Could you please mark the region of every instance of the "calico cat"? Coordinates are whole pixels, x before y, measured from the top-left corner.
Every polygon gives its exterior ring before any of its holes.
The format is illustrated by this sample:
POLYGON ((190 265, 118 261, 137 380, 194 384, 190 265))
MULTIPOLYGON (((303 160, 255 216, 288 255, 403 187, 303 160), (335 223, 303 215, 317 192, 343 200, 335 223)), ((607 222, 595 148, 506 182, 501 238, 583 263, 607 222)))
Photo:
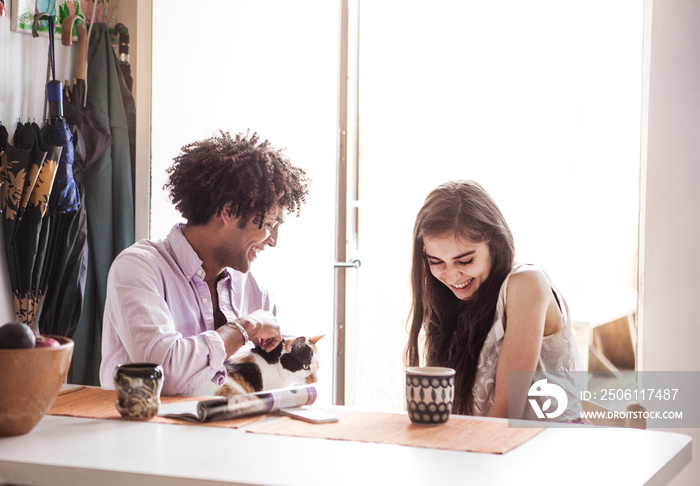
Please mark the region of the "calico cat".
POLYGON ((316 382, 319 363, 318 351, 315 344, 322 336, 310 337, 284 336, 282 341, 273 351, 267 352, 258 347, 243 349, 231 356, 225 364, 227 375, 225 382, 220 386, 210 382, 204 384, 197 387, 187 394, 198 396, 214 395, 221 396, 231 396, 299 385, 311 384, 316 382))

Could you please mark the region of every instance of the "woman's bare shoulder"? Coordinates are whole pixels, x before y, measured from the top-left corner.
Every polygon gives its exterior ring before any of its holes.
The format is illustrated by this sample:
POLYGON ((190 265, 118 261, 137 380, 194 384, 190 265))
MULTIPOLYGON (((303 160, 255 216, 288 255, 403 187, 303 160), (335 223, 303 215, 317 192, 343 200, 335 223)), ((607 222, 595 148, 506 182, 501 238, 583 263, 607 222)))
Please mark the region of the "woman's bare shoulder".
POLYGON ((550 285, 549 280, 542 269, 533 265, 523 265, 515 270, 510 276, 508 283, 508 291, 510 292, 514 290, 524 290, 529 289, 534 290, 549 291, 550 285))

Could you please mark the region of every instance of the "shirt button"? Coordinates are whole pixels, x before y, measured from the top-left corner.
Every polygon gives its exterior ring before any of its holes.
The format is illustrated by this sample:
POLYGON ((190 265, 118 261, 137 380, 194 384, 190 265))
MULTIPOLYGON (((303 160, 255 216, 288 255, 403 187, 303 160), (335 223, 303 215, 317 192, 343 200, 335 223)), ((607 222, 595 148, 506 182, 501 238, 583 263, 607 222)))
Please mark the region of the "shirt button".
POLYGON ((206 304, 208 301, 208 299, 207 298, 203 298, 202 301, 202 303, 206 304))
POLYGON ((191 275, 186 275, 186 279, 189 280, 191 279, 191 275))
POLYGON ((201 269, 198 269, 196 273, 201 276, 203 272, 201 269))

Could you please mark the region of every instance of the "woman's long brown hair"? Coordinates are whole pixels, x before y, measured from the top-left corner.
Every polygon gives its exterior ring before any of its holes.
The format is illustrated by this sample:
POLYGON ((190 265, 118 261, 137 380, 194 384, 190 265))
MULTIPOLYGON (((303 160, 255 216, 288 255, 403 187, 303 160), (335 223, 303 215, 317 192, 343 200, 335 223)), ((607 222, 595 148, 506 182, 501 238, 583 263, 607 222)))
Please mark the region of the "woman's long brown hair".
POLYGON ((479 356, 487 335, 493 324, 495 309, 501 285, 511 270, 514 260, 514 246, 512 234, 500 210, 492 199, 478 183, 471 181, 456 181, 444 183, 429 194, 417 216, 414 228, 413 258, 411 280, 413 300, 409 325, 409 340, 406 347, 405 360, 408 366, 421 365, 420 338, 423 330, 425 339, 423 354, 424 364, 434 366, 446 366, 456 369, 453 412, 463 414, 472 414, 473 408, 472 389, 474 384, 479 356), (478 289, 472 298, 463 301, 458 299, 451 290, 432 275, 424 251, 424 237, 453 236, 477 243, 487 243, 491 258, 491 269, 488 277, 478 289))

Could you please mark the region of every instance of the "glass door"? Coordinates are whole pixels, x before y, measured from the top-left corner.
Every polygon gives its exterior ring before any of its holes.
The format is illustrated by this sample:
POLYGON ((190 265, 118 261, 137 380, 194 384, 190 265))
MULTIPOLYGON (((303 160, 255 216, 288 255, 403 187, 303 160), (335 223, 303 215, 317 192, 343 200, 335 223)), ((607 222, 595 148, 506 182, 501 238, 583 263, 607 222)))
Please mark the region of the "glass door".
POLYGON ((357 274, 354 328, 348 328, 348 371, 353 405, 366 407, 403 408, 402 360, 411 300, 409 283, 413 223, 428 192, 447 180, 472 179, 482 184, 498 203, 514 233, 517 260, 541 265, 568 299, 578 294, 608 296, 618 291, 636 291, 636 279, 641 96, 643 4, 635 0, 545 1, 500 0, 495 2, 442 0, 433 2, 386 0, 361 2, 359 26, 359 114, 358 251, 363 265, 357 274))

